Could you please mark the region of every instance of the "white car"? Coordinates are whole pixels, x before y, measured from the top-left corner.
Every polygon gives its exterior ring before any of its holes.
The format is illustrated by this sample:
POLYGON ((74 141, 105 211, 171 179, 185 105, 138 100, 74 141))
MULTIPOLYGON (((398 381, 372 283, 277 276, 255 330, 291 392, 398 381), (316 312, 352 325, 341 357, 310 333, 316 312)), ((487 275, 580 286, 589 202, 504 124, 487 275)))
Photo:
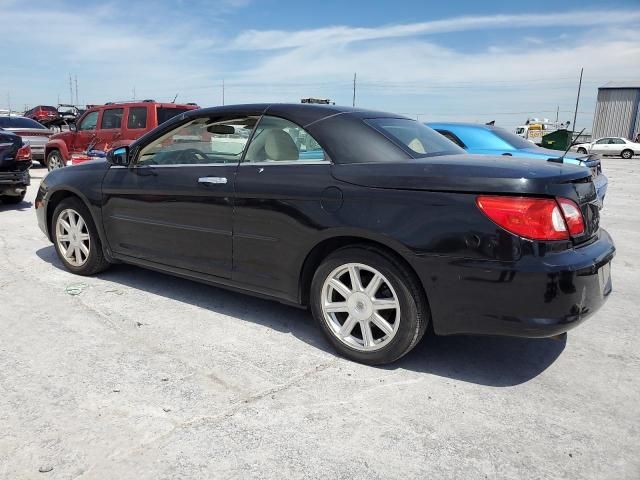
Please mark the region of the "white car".
POLYGON ((577 144, 570 149, 583 154, 598 154, 604 156, 621 156, 622 158, 629 159, 633 157, 633 155, 640 155, 640 143, 636 143, 622 137, 605 137, 590 143, 577 144))

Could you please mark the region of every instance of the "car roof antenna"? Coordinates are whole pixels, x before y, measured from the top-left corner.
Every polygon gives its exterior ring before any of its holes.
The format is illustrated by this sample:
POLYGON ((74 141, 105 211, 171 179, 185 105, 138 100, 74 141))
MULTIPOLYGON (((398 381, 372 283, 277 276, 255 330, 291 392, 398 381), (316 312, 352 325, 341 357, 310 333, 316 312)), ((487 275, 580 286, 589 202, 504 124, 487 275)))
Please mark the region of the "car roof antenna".
POLYGON ((577 143, 577 139, 581 136, 585 129, 584 127, 575 138, 574 137, 570 143, 570 144, 564 152, 561 158, 564 160, 564 158, 571 148, 577 143))
POLYGON ((576 140, 581 136, 585 129, 586 128, 583 128, 576 137, 572 140, 567 148, 563 153, 564 154, 560 157, 555 158, 549 158, 548 161, 558 163, 564 163, 564 158, 571 148, 576 144, 576 140))
POLYGON ((174 98, 171 103, 175 103, 178 96, 178 94, 177 92, 174 98))

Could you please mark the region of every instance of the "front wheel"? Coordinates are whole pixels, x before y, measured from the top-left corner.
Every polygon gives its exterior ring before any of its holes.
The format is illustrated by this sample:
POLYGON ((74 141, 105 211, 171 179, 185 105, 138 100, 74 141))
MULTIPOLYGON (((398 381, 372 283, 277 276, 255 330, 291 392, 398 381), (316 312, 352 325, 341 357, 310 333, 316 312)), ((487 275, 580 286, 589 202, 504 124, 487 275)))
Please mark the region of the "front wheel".
POLYGON ((409 352, 419 341, 426 330, 430 316, 424 293, 415 276, 405 265, 393 257, 376 248, 364 247, 348 247, 338 250, 326 258, 318 268, 312 281, 310 296, 311 309, 324 334, 340 354, 354 361, 372 365, 391 363, 409 352))
POLYGON ((577 151, 577 153, 582 154, 587 154, 587 152, 585 148, 578 148, 577 151))
POLYGON ((624 159, 631 159, 633 155, 633 153, 632 151, 627 149, 621 152, 621 157, 624 159))
POLYGON ((105 259, 98 233, 90 213, 85 205, 78 198, 66 198, 55 209, 52 220, 52 237, 58 256, 66 268, 73 273, 81 275, 91 275, 107 269, 110 263, 105 259))
POLYGON ((52 150, 47 156, 46 165, 49 171, 64 167, 65 165, 62 156, 58 150, 52 150))

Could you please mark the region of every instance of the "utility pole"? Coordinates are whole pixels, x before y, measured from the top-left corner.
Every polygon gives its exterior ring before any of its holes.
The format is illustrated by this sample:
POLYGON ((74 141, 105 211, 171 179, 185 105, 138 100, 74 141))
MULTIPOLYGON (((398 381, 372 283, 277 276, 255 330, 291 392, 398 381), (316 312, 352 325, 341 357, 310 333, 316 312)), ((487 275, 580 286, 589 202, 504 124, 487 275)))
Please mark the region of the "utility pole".
POLYGON ((75 77, 75 104, 76 106, 79 105, 78 88, 78 83, 77 74, 75 77))
POLYGON ((136 98, 136 89, 134 85, 133 90, 133 99, 135 102, 136 98))
POLYGON ((357 75, 358 74, 354 73, 353 82, 353 97, 352 106, 355 107, 356 101, 356 81, 357 75))
POLYGON ((576 103, 572 128, 574 133, 576 130, 576 124, 577 114, 579 102, 581 87, 582 80, 583 76, 583 68, 581 68, 581 70, 578 89, 576 103))
POLYGON ((556 124, 558 123, 559 117, 559 104, 557 107, 556 120, 556 124))
POLYGON ((70 104, 73 104, 73 94, 72 77, 70 73, 69 74, 69 84, 70 100, 70 104))
POLYGON ((225 81, 226 80, 222 79, 222 104, 224 107, 225 103, 225 81))

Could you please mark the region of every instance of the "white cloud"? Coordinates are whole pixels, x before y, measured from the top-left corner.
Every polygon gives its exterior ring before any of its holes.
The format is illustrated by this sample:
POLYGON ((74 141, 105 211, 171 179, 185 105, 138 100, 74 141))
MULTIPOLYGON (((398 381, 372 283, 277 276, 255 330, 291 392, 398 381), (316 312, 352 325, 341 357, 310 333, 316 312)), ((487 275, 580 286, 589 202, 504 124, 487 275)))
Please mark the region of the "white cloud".
POLYGON ((559 13, 479 16, 467 16, 417 23, 384 26, 376 28, 357 28, 346 26, 339 26, 297 31, 271 30, 264 31, 250 30, 239 34, 232 43, 231 48, 246 50, 266 50, 302 47, 317 44, 327 45, 344 44, 359 41, 421 36, 442 33, 488 29, 510 29, 540 27, 544 28, 562 26, 562 27, 615 26, 640 21, 640 11, 609 11, 586 11, 559 13))
MULTIPOLYGON (((0 53, 0 62, 8 64, 0 78, 0 105, 4 103, 5 92, 11 92, 12 102, 22 104, 54 103, 58 93, 65 102, 68 97, 68 71, 79 76, 81 101, 92 103, 129 98, 134 86, 139 98, 171 99, 178 92, 180 100, 215 106, 220 99, 222 77, 227 82, 226 102, 295 101, 305 96, 328 96, 341 103, 351 103, 351 75, 358 72, 358 102, 362 106, 462 120, 491 120, 477 115, 509 111, 541 115, 540 111, 570 110, 575 99, 575 87, 580 66, 586 67, 582 109, 592 111, 596 85, 607 80, 640 78, 640 12, 611 9, 605 12, 581 11, 559 13, 463 17, 375 28, 339 26, 293 31, 246 31, 226 39, 221 28, 203 29, 199 19, 183 8, 168 20, 166 11, 152 11, 145 15, 124 15, 118 6, 107 2, 98 7, 73 8, 54 3, 45 8, 1 0, 5 47, 0 53), (485 40, 495 29, 512 29, 499 36, 509 41, 462 50, 444 46, 435 33, 473 31, 476 38, 485 40), (25 36, 25 25, 39 25, 25 36), (61 30, 74 33, 59 36, 61 30)), ((224 0, 229 8, 241 8, 248 0, 224 0)), ((207 16, 207 24, 218 25, 207 16)))

